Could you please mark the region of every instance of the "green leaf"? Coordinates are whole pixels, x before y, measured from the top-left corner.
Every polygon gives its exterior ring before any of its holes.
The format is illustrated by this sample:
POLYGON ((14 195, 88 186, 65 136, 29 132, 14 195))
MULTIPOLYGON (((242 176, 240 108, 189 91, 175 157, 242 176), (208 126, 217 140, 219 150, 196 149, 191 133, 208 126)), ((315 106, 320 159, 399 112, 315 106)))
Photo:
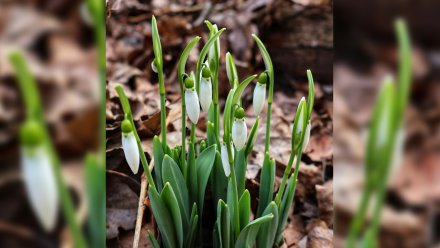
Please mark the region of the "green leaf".
POLYGON ((217 32, 211 37, 209 39, 204 46, 200 52, 199 58, 197 62, 196 71, 196 88, 197 92, 199 92, 199 88, 200 78, 199 76, 201 72, 202 66, 205 60, 205 58, 211 46, 217 39, 225 29, 225 27, 217 32))
POLYGON ((236 172, 237 187, 237 191, 239 196, 242 195, 245 189, 246 173, 247 166, 247 162, 244 149, 239 150, 241 151, 236 152, 234 159, 234 168, 236 172))
POLYGON ((252 36, 256 42, 259 48, 265 64, 266 70, 268 72, 269 78, 270 83, 269 88, 268 103, 271 104, 273 100, 274 79, 274 71, 272 61, 268 52, 266 48, 260 39, 254 34, 252 36))
POLYGON ((197 232, 198 222, 199 217, 197 213, 197 205, 198 204, 194 203, 192 209, 191 215, 189 229, 190 227, 189 232, 186 239, 185 246, 186 247, 195 247, 195 243, 194 245, 197 236, 197 232))
POLYGON ((149 195, 151 206, 152 211, 158 226, 159 231, 161 232, 161 236, 164 243, 166 247, 170 248, 177 247, 177 240, 175 232, 173 219, 169 210, 167 206, 158 193, 155 188, 150 186, 149 189, 149 195))
POLYGON ((235 248, 253 247, 254 245, 257 234, 261 225, 273 219, 273 214, 269 214, 267 215, 266 215, 256 219, 248 224, 240 233, 235 244, 235 248))
POLYGON ((273 199, 273 195, 275 178, 275 162, 273 159, 271 160, 268 153, 266 153, 263 161, 263 165, 261 171, 260 180, 259 195, 259 199, 260 199, 257 212, 257 216, 262 216, 263 211, 273 199))
POLYGON ((307 70, 308 83, 309 93, 308 91, 307 106, 307 120, 310 120, 313 109, 315 93, 314 83, 313 76, 311 70, 307 70))
POLYGON ((170 212, 172 217, 175 231, 177 238, 178 243, 178 247, 182 247, 183 245, 183 235, 182 218, 180 212, 178 203, 174 192, 170 184, 171 183, 166 183, 160 196, 162 200, 168 208, 170 212))
POLYGON ((197 195, 198 185, 198 180, 196 164, 195 153, 195 149, 194 144, 190 142, 189 145, 187 168, 188 169, 186 181, 188 186, 190 199, 190 203, 193 203, 197 201, 198 193, 197 195))
POLYGON ((158 242, 151 231, 149 229, 148 231, 148 235, 150 242, 153 247, 154 248, 160 248, 160 246, 158 242))
POLYGON ((154 169, 155 177, 157 186, 159 191, 161 191, 163 187, 162 174, 161 176, 162 170, 162 163, 164 159, 164 153, 162 145, 158 137, 154 135, 153 142, 153 147, 154 169))
POLYGON ((231 127, 232 113, 233 99, 235 91, 233 88, 232 90, 230 90, 225 104, 224 111, 223 121, 224 133, 224 137, 223 139, 227 144, 231 142, 231 136, 230 138, 231 132, 231 127))
POLYGON ((287 220, 293 201, 296 185, 296 179, 295 181, 293 177, 290 177, 288 185, 285 194, 284 194, 282 199, 281 204, 279 207, 279 219, 276 237, 277 235, 276 241, 279 245, 282 241, 282 235, 285 228, 287 224, 287 220))
POLYGON ((234 82, 238 81, 238 74, 237 69, 232 56, 228 51, 226 54, 226 61, 227 71, 229 71, 229 73, 228 78, 232 88, 234 88, 238 85, 234 85, 234 82), (230 79, 229 77, 230 75, 230 79))
POLYGON ((251 208, 250 195, 249 191, 246 189, 241 196, 239 202, 239 207, 240 227, 240 231, 244 229, 244 228, 249 222, 251 208))
POLYGON ((397 104, 397 109, 396 114, 398 121, 397 125, 401 124, 401 119, 407 103, 410 90, 411 86, 412 70, 411 61, 411 44, 410 39, 405 21, 399 18, 395 23, 395 28, 397 35, 399 46, 399 55, 400 59, 399 68, 399 77, 398 79, 399 83, 397 87, 396 99, 398 103, 397 104))
POLYGON ((378 182, 376 181, 379 176, 379 172, 382 167, 388 167, 392 154, 387 149, 391 141, 394 141, 397 133, 394 128, 397 121, 394 114, 396 109, 395 94, 395 87, 390 77, 384 81, 374 108, 367 144, 366 159, 366 176, 369 187, 375 187, 378 182))
POLYGON ((250 153, 251 153, 255 142, 257 137, 257 134, 259 126, 259 119, 260 121, 259 115, 256 119, 255 123, 253 125, 249 134, 249 136, 245 146, 245 153, 247 159, 250 153))
POLYGON ((230 236, 231 232, 230 227, 231 219, 229 214, 228 207, 223 200, 219 200, 217 210, 217 219, 218 229, 220 232, 220 244, 222 248, 226 248, 230 247, 230 243, 231 239, 230 236))
POLYGON ((272 201, 267 207, 264 211, 262 215, 264 216, 269 214, 273 214, 274 218, 272 220, 262 224, 259 231, 257 235, 257 239, 256 246, 258 248, 263 248, 272 247, 274 246, 275 238, 276 237, 279 218, 278 213, 278 206, 272 201))
POLYGON ((175 193, 178 204, 180 209, 184 231, 184 235, 185 234, 189 225, 189 197, 188 190, 185 183, 185 180, 175 161, 166 154, 163 161, 162 170, 162 177, 165 183, 169 183, 173 189, 175 193))
POLYGON ((203 211, 203 207, 206 187, 209 177, 210 174, 214 163, 216 151, 216 146, 215 144, 205 149, 196 160, 197 175, 198 189, 198 200, 199 212, 202 213, 203 211))
POLYGON ((217 204, 220 199, 226 199, 227 195, 227 192, 228 180, 224 172, 219 151, 216 151, 216 155, 213 169, 212 170, 211 176, 211 180, 213 196, 214 203, 217 204))
POLYGON ((156 20, 154 16, 152 16, 152 22, 151 20, 152 29, 153 49, 153 50, 155 57, 156 63, 158 63, 157 67, 158 70, 162 71, 163 62, 162 55, 162 50, 159 33, 157 28, 157 24, 156 20))

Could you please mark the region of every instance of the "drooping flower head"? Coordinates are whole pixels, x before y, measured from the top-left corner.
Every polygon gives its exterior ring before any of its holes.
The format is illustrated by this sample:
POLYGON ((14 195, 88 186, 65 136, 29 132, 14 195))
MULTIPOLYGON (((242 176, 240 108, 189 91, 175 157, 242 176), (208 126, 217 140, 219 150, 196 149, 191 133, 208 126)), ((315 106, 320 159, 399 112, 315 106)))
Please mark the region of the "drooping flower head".
POLYGON ((127 119, 124 119, 121 124, 122 138, 122 146, 126 160, 130 168, 134 174, 137 174, 139 167, 139 152, 137 143, 136 138, 133 131, 131 122, 127 119))
POLYGON ((209 65, 206 64, 203 68, 201 72, 200 89, 200 104, 204 112, 208 112, 210 106, 212 102, 212 89, 211 76, 211 72, 209 68, 209 65))
POLYGON ((199 117, 200 113, 200 109, 199 100, 196 90, 195 91, 194 79, 188 76, 185 80, 185 98, 186 110, 189 118, 193 124, 197 124, 199 117))
POLYGON ((266 94, 266 90, 267 74, 268 73, 264 72, 259 75, 258 81, 255 87, 253 97, 253 106, 255 115, 258 116, 261 112, 263 108, 265 102, 266 94))
POLYGON ((31 206, 43 228, 49 232, 54 229, 56 222, 58 210, 58 192, 52 162, 47 148, 44 144, 44 139, 41 126, 36 121, 28 120, 23 125, 20 131, 20 138, 22 147, 21 152, 21 164, 22 174, 29 201, 31 206))
POLYGON ((241 150, 245 145, 247 138, 247 128, 245 120, 245 113, 243 108, 239 107, 235 112, 235 117, 233 122, 232 131, 232 138, 234 145, 237 150, 241 150))

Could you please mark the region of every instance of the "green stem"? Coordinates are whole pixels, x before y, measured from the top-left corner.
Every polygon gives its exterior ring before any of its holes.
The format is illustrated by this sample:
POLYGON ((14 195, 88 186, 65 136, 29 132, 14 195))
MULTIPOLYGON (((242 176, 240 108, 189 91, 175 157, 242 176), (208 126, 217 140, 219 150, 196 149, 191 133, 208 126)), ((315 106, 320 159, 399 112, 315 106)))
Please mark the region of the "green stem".
POLYGON ((182 127, 182 131, 181 129, 182 135, 182 139, 181 158, 181 167, 183 172, 185 172, 187 171, 186 164, 186 104, 184 98, 183 96, 181 101, 182 103, 181 108, 182 118, 181 116, 182 124, 181 122, 182 127))
POLYGON ((191 125, 190 136, 190 142, 195 145, 195 124, 192 123, 191 125))
POLYGON ((357 211, 355 216, 352 222, 351 223, 346 243, 345 248, 351 248, 355 247, 355 244, 359 235, 359 233, 362 227, 364 220, 368 207, 369 200, 372 192, 371 187, 367 186, 367 187, 364 191, 357 211))
POLYGON ((162 144, 164 152, 168 151, 167 150, 166 135, 166 115, 165 96, 165 87, 164 83, 162 67, 161 69, 160 67, 158 75, 159 81, 160 93, 161 121, 161 130, 162 144))
POLYGON ((270 140, 270 131, 271 125, 270 127, 271 120, 271 116, 272 102, 268 102, 268 106, 266 122, 266 129, 265 146, 265 153, 268 152, 269 152, 270 140))
MULTIPOLYGON (((292 152, 287 166, 285 169, 283 176, 282 181, 279 188, 278 192, 275 199, 275 203, 279 206, 281 202, 282 196, 287 183, 287 180, 291 170, 291 168, 293 164, 295 156, 295 154, 296 153, 292 152)), ((297 172, 299 168, 296 168, 295 166, 295 173, 297 172)), ((299 165, 298 161, 297 164, 299 165)))
POLYGON ((235 237, 238 238, 240 231, 239 212, 239 206, 238 195, 237 182, 234 165, 233 166, 233 162, 231 165, 231 176, 233 191, 233 195, 234 213, 235 233, 235 237))

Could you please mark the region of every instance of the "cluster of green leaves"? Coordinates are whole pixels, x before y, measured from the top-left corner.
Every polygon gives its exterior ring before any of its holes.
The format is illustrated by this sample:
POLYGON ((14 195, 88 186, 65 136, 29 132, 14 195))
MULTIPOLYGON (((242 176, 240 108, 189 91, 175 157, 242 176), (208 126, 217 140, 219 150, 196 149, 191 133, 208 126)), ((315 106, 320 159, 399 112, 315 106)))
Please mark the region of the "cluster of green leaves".
POLYGON ((362 247, 377 247, 377 234, 379 229, 381 212, 385 200, 386 188, 390 170, 393 165, 396 153, 398 135, 402 130, 402 121, 408 98, 411 82, 411 60, 410 41, 406 25, 404 21, 400 19, 396 21, 395 26, 399 47, 400 62, 399 69, 398 84, 396 85, 391 77, 386 78, 379 93, 373 112, 369 135, 367 143, 366 157, 365 180, 366 183, 358 210, 351 224, 345 248, 350 248, 355 247, 370 202, 374 193, 377 197, 374 207, 372 220, 366 230, 362 242, 362 247))
MULTIPOLYGON (((149 183, 148 191, 153 213, 160 233, 161 243, 149 231, 149 237, 153 246, 158 248, 160 243, 165 247, 196 247, 207 241, 202 235, 202 216, 214 213, 213 238, 208 240, 215 247, 253 247, 255 243, 260 247, 269 247, 282 242, 282 235, 293 200, 307 127, 313 106, 314 90, 313 79, 310 71, 307 72, 310 90, 308 103, 304 98, 299 104, 292 132, 292 154, 283 178, 282 186, 274 200, 275 162, 269 155, 270 135, 270 115, 273 96, 274 78, 273 66, 269 54, 258 36, 253 36, 261 52, 266 68, 265 72, 269 79, 268 113, 266 131, 266 147, 260 183, 260 201, 255 219, 251 221, 251 195, 245 187, 247 163, 255 142, 260 121, 258 116, 252 126, 245 147, 237 151, 232 144, 232 128, 235 112, 241 105, 241 98, 245 89, 258 75, 252 75, 240 82, 234 60, 230 53, 226 54, 228 76, 231 88, 228 94, 223 112, 223 137, 220 137, 220 113, 218 101, 218 82, 220 58, 220 45, 219 38, 224 30, 206 20, 209 31, 209 38, 201 49, 197 63, 195 72, 186 72, 186 62, 191 51, 197 44, 201 37, 194 37, 182 52, 178 65, 178 76, 182 97, 182 143, 175 147, 169 147, 166 141, 165 116, 161 120, 161 140, 155 136, 153 140, 154 177, 148 169, 148 164, 133 122, 129 103, 121 86, 116 87, 125 116, 131 122, 138 145, 142 163, 149 183), (186 77, 194 77, 196 91, 199 92, 200 77, 203 67, 208 65, 211 73, 213 97, 211 106, 208 112, 206 139, 197 141, 195 135, 195 124, 191 124, 189 141, 186 136, 186 105, 184 95, 186 77), (221 154, 221 144, 227 144, 227 156, 231 172, 227 178, 223 169, 221 154), (216 207, 216 211, 203 212, 205 203, 216 207), (205 197, 208 185, 212 193, 212 201, 207 201, 205 197), (296 160, 294 174, 290 173, 294 162, 296 160)), ((166 94, 163 79, 163 64, 160 40, 154 16, 152 22, 153 47, 160 88, 161 102, 161 112, 165 114, 165 101, 161 99, 166 94)))

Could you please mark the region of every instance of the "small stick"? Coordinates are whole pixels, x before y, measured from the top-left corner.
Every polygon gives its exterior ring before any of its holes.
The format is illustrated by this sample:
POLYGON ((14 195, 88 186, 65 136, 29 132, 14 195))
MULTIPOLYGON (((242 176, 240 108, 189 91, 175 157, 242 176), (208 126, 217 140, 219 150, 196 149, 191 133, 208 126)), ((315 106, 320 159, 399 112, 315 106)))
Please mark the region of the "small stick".
MULTIPOLYGON (((147 191, 147 181, 148 181, 145 176, 145 174, 143 174, 141 178, 141 190, 139 198, 137 215, 136 222, 134 238, 133 243, 133 248, 138 248, 139 244, 140 235, 142 226, 142 221, 145 208, 144 201, 146 197, 147 191)), ((154 165, 153 161, 149 164, 149 168, 151 171, 154 165)))

